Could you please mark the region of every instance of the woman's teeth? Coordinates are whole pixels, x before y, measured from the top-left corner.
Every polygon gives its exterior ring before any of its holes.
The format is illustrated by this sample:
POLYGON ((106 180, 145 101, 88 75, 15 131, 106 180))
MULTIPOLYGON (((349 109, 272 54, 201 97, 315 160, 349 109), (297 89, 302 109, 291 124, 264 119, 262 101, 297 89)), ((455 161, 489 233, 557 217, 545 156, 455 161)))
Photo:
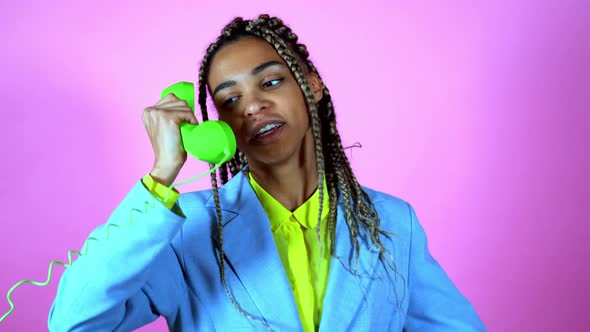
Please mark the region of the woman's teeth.
POLYGON ((256 136, 260 136, 265 134, 271 131, 271 130, 281 126, 280 124, 269 124, 259 130, 259 131, 256 135, 256 136))

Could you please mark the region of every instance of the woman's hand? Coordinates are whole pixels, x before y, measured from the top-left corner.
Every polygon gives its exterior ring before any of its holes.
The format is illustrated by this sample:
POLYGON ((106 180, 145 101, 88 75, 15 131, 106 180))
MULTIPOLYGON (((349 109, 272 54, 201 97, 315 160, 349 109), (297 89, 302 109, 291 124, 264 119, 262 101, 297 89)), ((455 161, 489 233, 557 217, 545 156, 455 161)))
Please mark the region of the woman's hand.
POLYGON ((173 183, 187 159, 187 153, 183 148, 180 133, 180 123, 185 122, 197 125, 198 121, 186 101, 178 99, 172 92, 160 100, 153 106, 145 108, 142 114, 142 118, 155 154, 155 160, 152 171, 150 173, 154 180, 163 184, 169 186, 173 183))

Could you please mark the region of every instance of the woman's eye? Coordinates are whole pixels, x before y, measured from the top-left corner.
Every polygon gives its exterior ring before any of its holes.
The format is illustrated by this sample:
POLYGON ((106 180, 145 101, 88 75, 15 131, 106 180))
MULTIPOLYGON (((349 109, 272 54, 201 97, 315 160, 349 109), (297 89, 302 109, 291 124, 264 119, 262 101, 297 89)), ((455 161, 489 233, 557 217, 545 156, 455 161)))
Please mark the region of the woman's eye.
POLYGON ((263 84, 264 87, 269 87, 277 85, 277 84, 283 80, 281 77, 280 79, 278 79, 270 80, 264 83, 263 84), (277 82, 273 84, 272 83, 274 82, 277 82), (269 84, 270 82, 271 84, 269 84))
POLYGON ((230 98, 229 98, 221 104, 223 105, 221 106, 225 106, 230 103, 233 102, 234 99, 237 99, 237 97, 232 97, 230 98))

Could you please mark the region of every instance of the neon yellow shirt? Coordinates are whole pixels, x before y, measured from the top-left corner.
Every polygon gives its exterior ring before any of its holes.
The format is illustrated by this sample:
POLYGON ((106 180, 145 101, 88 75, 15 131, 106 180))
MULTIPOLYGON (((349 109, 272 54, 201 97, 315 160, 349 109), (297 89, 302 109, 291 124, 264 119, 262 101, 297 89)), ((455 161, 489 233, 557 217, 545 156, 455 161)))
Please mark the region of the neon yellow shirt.
POLYGON ((249 171, 249 180, 270 221, 271 229, 279 255, 292 288, 303 328, 305 332, 317 331, 319 326, 327 282, 330 263, 330 255, 329 238, 327 230, 327 217, 329 213, 329 199, 326 185, 324 180, 324 203, 320 233, 323 241, 322 255, 320 259, 320 248, 317 237, 316 226, 318 221, 319 205, 319 194, 318 190, 304 203, 292 212, 282 205, 262 188, 258 185, 249 171))
POLYGON ((153 180, 152 176, 148 173, 145 177, 142 178, 142 182, 145 186, 154 196, 156 198, 164 205, 169 209, 173 207, 178 198, 179 198, 180 194, 176 188, 172 188, 169 195, 168 200, 165 199, 168 191, 169 191, 168 187, 160 183, 153 180))
MULTIPOLYGON (((302 325, 305 332, 318 331, 327 283, 331 257, 330 252, 330 241, 327 229, 327 217, 329 213, 329 199, 327 187, 324 178, 324 203, 320 233, 322 241, 322 254, 320 259, 320 249, 315 228, 318 222, 319 204, 319 190, 315 191, 311 197, 294 211, 292 212, 283 206, 260 186, 248 171, 250 183, 266 213, 269 219, 274 240, 284 268, 292 289, 302 325)), ((168 188, 157 182, 148 173, 142 180, 148 190, 169 209, 174 205, 180 194, 174 189, 170 194, 169 200, 164 200, 168 188)))

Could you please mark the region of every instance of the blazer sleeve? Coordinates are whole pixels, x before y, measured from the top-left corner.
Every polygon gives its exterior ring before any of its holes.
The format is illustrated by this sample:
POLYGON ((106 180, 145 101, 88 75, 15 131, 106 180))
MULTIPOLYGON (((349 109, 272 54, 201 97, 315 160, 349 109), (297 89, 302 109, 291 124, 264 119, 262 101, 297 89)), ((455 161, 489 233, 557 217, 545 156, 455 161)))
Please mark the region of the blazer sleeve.
POLYGON ((139 179, 123 200, 115 209, 106 223, 93 230, 81 251, 82 255, 76 259, 64 272, 60 280, 56 296, 49 311, 48 322, 49 330, 53 332, 72 331, 130 331, 152 322, 160 315, 173 315, 178 308, 181 296, 186 293, 186 284, 183 279, 181 253, 176 252, 171 243, 179 231, 185 219, 173 212, 152 196, 139 179))
POLYGON ((433 257, 429 251, 425 232, 416 215, 414 208, 409 203, 408 205, 411 222, 411 237, 408 281, 409 293, 409 307, 403 331, 411 332, 422 331, 436 332, 456 331, 487 331, 470 302, 461 294, 440 265, 433 257))

